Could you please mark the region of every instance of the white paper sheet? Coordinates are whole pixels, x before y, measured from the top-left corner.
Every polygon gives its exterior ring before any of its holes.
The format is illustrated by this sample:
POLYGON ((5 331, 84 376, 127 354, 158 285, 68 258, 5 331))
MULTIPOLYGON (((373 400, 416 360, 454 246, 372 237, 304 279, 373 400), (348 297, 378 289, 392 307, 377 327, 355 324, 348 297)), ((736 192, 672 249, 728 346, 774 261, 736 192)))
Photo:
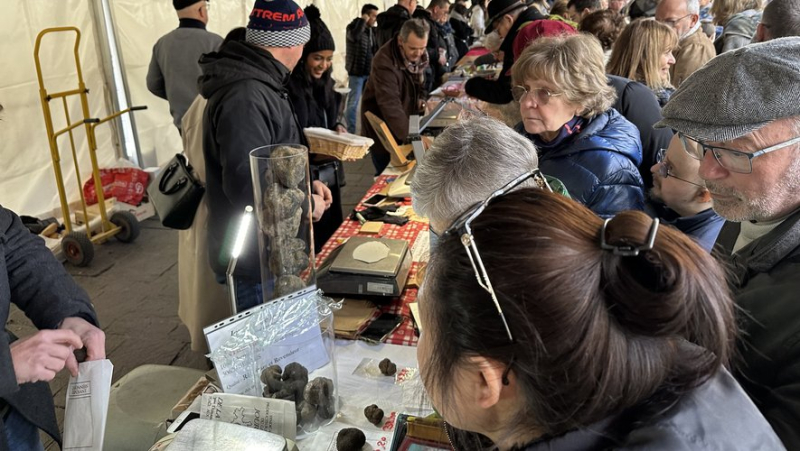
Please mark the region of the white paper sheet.
POLYGON ((430 234, 428 230, 420 232, 415 240, 411 250, 413 262, 419 262, 426 263, 429 261, 430 251, 430 234))
POLYGON ((77 377, 71 377, 67 389, 65 412, 63 450, 102 451, 103 445, 113 368, 112 362, 105 360, 88 361, 79 364, 79 373, 77 377))
POLYGON ((354 250, 352 255, 354 259, 369 264, 376 263, 386 258, 390 253, 390 248, 385 244, 380 242, 372 241, 360 245, 354 250))
POLYGON ((221 393, 207 394, 202 395, 200 418, 240 425, 278 434, 293 441, 296 436, 297 420, 294 402, 280 400, 221 393))

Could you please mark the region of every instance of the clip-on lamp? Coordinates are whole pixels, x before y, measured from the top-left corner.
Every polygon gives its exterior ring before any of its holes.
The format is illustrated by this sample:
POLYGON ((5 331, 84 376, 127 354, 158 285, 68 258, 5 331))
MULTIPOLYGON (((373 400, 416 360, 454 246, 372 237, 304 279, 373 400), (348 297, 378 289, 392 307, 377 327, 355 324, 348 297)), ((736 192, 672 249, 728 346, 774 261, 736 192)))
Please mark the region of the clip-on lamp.
POLYGON ((240 256, 243 250, 246 238, 252 218, 253 206, 247 206, 241 220, 234 244, 226 273, 227 284, 230 298, 232 315, 237 314, 236 289, 233 275, 240 256))

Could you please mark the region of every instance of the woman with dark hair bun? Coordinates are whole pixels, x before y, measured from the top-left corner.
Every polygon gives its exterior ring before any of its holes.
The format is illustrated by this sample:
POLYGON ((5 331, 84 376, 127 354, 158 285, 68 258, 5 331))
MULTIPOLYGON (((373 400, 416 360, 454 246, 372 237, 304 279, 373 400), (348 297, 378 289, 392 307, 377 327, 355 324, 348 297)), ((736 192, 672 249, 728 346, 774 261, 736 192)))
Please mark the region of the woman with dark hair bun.
POLYGON ((544 450, 784 450, 768 423, 726 369, 736 338, 734 307, 723 270, 710 255, 678 231, 661 226, 642 212, 624 212, 605 222, 577 202, 541 189, 525 188, 480 204, 463 214, 442 237, 432 257, 420 295, 421 327, 418 355, 421 376, 435 408, 449 424, 448 432, 455 449, 544 450))

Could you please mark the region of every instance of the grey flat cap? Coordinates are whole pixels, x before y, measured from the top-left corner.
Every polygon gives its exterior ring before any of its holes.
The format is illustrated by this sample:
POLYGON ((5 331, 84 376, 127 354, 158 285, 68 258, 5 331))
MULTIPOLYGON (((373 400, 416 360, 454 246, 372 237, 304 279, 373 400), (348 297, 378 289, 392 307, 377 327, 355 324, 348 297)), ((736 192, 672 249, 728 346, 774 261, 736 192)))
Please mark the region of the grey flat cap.
POLYGON ((744 136, 778 119, 800 115, 800 37, 790 37, 751 45, 719 55, 685 80, 662 110, 663 119, 654 126, 658 128, 668 127, 692 137, 706 141, 728 141, 744 136))

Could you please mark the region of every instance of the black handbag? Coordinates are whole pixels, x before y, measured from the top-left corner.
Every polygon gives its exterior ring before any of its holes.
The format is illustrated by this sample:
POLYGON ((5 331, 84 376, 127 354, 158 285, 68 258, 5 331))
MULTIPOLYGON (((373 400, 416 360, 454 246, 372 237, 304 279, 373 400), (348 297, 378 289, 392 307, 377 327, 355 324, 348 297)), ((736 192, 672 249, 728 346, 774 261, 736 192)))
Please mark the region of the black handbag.
POLYGON ((151 203, 153 204, 162 224, 166 227, 174 229, 183 230, 187 229, 191 226, 198 207, 206 188, 192 175, 192 167, 187 161, 184 155, 176 154, 173 158, 149 186, 147 190, 151 203))

